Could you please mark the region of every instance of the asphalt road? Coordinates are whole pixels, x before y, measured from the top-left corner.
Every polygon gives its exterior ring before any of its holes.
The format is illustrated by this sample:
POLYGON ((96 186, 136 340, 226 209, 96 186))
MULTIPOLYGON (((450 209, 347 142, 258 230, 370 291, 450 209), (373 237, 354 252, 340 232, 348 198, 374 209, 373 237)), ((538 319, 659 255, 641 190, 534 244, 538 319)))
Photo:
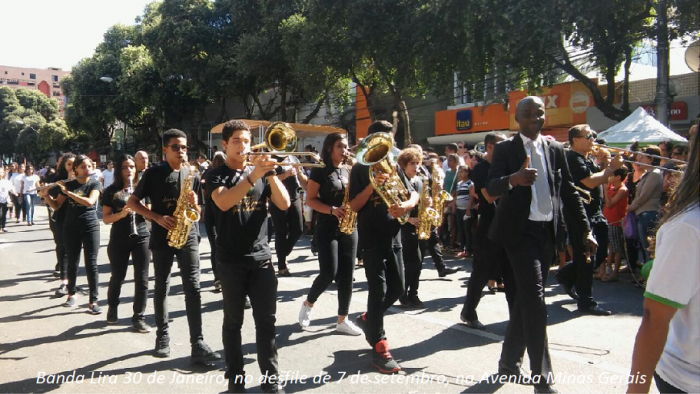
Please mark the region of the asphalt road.
MULTIPOLYGON (((174 268, 169 301, 171 324, 171 357, 163 360, 152 357, 156 330, 146 335, 131 331, 130 319, 133 294, 133 275, 130 267, 123 289, 119 324, 107 326, 105 318, 109 268, 106 251, 110 226, 102 226, 99 262, 100 298, 104 313, 96 317, 87 313, 87 296, 80 297, 77 308, 67 308, 53 294, 59 283, 52 275, 55 259, 53 238, 47 224, 46 209, 37 207, 36 227, 10 223, 6 234, 0 236, 0 393, 18 392, 125 393, 176 393, 225 392, 224 361, 210 367, 190 365, 190 350, 181 281, 174 268)), ((338 301, 333 286, 316 303, 311 329, 302 332, 297 322, 298 311, 318 270, 317 261, 309 249, 309 237, 303 237, 289 258, 293 277, 278 279, 277 339, 280 367, 285 375, 287 392, 349 393, 457 393, 466 392, 531 393, 533 387, 489 381, 495 373, 508 317, 504 294, 485 294, 478 309, 481 321, 488 326, 486 332, 472 330, 458 323, 471 267, 471 260, 448 260, 448 265, 463 268, 457 274, 440 279, 429 257, 424 263, 419 293, 427 309, 410 311, 394 305, 384 320, 391 352, 404 368, 400 374, 387 376, 375 373, 365 339, 333 333, 338 301)), ((594 282, 594 295, 602 306, 613 311, 613 317, 582 316, 551 275, 547 290, 549 318, 548 333, 557 389, 562 393, 625 392, 633 346, 642 311, 642 290, 632 285, 626 275, 617 283, 594 282)), ((223 316, 221 294, 214 293, 208 242, 202 240, 201 251, 203 323, 205 342, 223 354, 221 330, 223 316)), ((248 392, 260 392, 252 313, 247 311, 242 334, 247 373, 251 375, 248 392)), ((367 293, 364 270, 357 269, 350 318, 365 310, 367 293)), ((149 295, 147 322, 154 327, 153 304, 149 295)), ((87 286, 82 262, 77 284, 87 286)))

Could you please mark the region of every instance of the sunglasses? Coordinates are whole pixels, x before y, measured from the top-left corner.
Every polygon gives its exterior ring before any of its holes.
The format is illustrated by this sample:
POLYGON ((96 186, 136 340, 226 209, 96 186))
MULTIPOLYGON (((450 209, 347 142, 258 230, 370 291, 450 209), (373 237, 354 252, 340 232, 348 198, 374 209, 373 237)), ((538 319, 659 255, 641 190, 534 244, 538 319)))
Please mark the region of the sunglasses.
POLYGON ((588 133, 588 134, 580 136, 578 136, 578 138, 582 138, 589 139, 594 136, 593 135, 592 133, 588 133))
POLYGON ((181 150, 183 151, 187 151, 188 149, 186 145, 182 145, 174 144, 172 145, 170 145, 170 147, 173 152, 177 152, 181 150))

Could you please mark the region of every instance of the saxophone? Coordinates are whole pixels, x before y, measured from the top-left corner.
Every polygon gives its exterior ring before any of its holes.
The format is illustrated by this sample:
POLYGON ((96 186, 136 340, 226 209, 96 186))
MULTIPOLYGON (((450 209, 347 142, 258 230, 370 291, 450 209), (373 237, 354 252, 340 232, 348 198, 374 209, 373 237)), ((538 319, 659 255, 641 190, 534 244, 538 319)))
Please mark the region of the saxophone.
POLYGON ((339 222, 339 228, 341 233, 346 234, 351 234, 355 231, 356 227, 357 217, 357 213, 351 210, 349 204, 349 184, 345 186, 343 205, 345 209, 345 214, 343 218, 339 222))
POLYGON ((428 179, 425 175, 421 174, 420 175, 423 180, 423 184, 418 209, 418 218, 419 222, 416 231, 419 240, 426 240, 430 238, 431 230, 433 223, 437 220, 440 215, 436 210, 430 207, 428 200, 429 196, 428 187, 428 179))
POLYGON ((190 191, 192 191, 192 185, 193 177, 190 173, 187 177, 184 182, 178 199, 176 208, 173 215, 177 221, 176 225, 173 229, 169 230, 167 235, 168 245, 177 249, 181 249, 186 243, 193 223, 198 222, 201 217, 194 207, 191 206, 187 198, 190 191))
POLYGON ((432 196, 432 201, 434 209, 438 214, 436 218, 434 219, 433 224, 435 227, 439 227, 442 225, 443 219, 444 204, 453 200, 452 195, 447 191, 440 188, 440 180, 439 173, 437 170, 437 164, 434 160, 432 167, 432 177, 433 181, 432 196))

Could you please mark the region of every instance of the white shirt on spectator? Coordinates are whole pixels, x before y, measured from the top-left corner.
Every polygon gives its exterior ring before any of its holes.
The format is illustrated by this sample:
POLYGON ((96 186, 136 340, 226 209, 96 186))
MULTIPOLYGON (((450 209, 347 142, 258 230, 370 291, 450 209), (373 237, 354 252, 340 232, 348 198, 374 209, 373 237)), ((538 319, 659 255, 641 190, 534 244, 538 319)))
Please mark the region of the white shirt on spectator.
POLYGON ((114 181, 114 169, 110 170, 105 170, 102 172, 103 184, 103 188, 105 188, 105 189, 111 185, 114 181))
POLYGON ((656 241, 655 258, 644 296, 664 304, 678 309, 670 323, 666 344, 655 371, 664 380, 687 393, 700 393, 700 319, 700 207, 696 205, 693 209, 685 212, 662 225, 657 234, 656 241))
POLYGON ((22 178, 23 187, 22 194, 38 194, 36 189, 40 180, 39 175, 33 174, 35 175, 28 176, 24 175, 22 178))
POLYGON ((21 183, 24 176, 24 174, 22 173, 16 172, 18 173, 13 173, 10 179, 13 185, 14 189, 18 194, 21 189, 21 183))
POLYGON ((10 200, 10 193, 15 193, 13 183, 6 179, 0 179, 0 203, 5 204, 9 202, 10 200))

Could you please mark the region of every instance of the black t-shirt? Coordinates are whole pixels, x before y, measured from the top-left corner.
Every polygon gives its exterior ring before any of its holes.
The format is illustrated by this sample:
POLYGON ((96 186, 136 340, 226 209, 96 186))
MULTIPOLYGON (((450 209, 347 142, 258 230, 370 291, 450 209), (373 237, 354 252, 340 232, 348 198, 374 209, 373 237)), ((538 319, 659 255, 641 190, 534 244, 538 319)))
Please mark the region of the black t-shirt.
MULTIPOLYGON (((67 205, 64 220, 64 226, 75 225, 81 225, 86 226, 99 225, 96 213, 96 204, 88 207, 80 204, 68 196, 65 196, 66 199, 62 205, 67 205)), ((78 180, 74 180, 65 184, 66 190, 72 192, 77 195, 83 197, 88 197, 93 190, 101 191, 101 183, 89 177, 86 183, 81 184, 78 180)))
MULTIPOLYGON (((311 172, 310 179, 319 184, 319 198, 322 203, 332 206, 339 207, 343 204, 346 186, 348 187, 350 175, 350 169, 344 165, 339 168, 329 165, 324 168, 313 168, 311 172)), ((332 227, 338 227, 338 219, 327 212, 319 212, 318 219, 318 223, 332 227)))
MULTIPOLYGON (((282 183, 286 188, 290 198, 290 201, 293 202, 300 197, 300 190, 302 189, 297 176, 290 176, 283 180, 282 183)), ((299 160, 292 156, 286 156, 283 162, 280 162, 280 165, 275 168, 276 175, 282 174, 293 167, 290 166, 285 166, 285 163, 290 162, 295 163, 299 163, 299 160)), ((302 168, 297 168, 297 171, 302 171, 302 168)))
POLYGON ((602 170, 591 160, 572 150, 568 150, 566 154, 567 163, 569 167, 572 178, 576 186, 589 192, 592 198, 589 204, 583 204, 589 220, 590 224, 604 222, 606 221, 602 213, 603 195, 602 185, 596 187, 592 189, 585 186, 581 181, 602 170))
MULTIPOLYGON (((221 256, 220 262, 225 264, 232 263, 257 262, 267 261, 271 259, 271 252, 267 239, 267 203, 271 194, 271 188, 266 178, 256 180, 254 187, 250 187, 249 191, 240 203, 225 211, 217 208, 216 228, 217 232, 216 244, 221 256)), ((222 186, 229 189, 241 182, 250 185, 246 178, 253 168, 249 167, 242 171, 236 171, 224 165, 208 171, 206 181, 207 193, 211 194, 214 190, 222 186)))
MULTIPOLYGON (((181 167, 181 171, 174 171, 167 162, 163 162, 155 166, 149 168, 144 172, 135 189, 133 194, 142 200, 148 198, 151 203, 151 211, 160 215, 165 215, 172 216, 176 208, 180 193, 181 187, 184 183, 185 179, 189 174, 189 169, 185 166, 181 167)), ((150 249, 164 249, 168 247, 167 236, 168 230, 160 226, 157 222, 152 221, 152 230, 149 245, 150 249)), ((192 182, 192 190, 198 194, 201 183, 198 177, 194 176, 192 182)), ((192 225, 189 236, 190 239, 198 237, 198 225, 192 225)))
POLYGON ((495 204, 488 202, 481 191, 482 189, 487 187, 488 175, 491 164, 485 160, 478 163, 472 170, 470 174, 471 180, 473 181, 475 190, 479 201, 478 208, 478 213, 479 217, 478 222, 478 231, 483 234, 487 233, 494 218, 495 214, 495 204))
MULTIPOLYGON (((370 198, 358 213, 358 225, 359 243, 364 250, 390 245, 394 247, 401 247, 400 230, 401 226, 398 220, 393 218, 388 212, 388 208, 380 196, 374 191, 370 198)), ((349 199, 351 200, 364 190, 370 183, 369 173, 370 167, 359 164, 355 164, 352 169, 350 176, 350 182, 349 199)), ((401 170, 397 169, 399 177, 405 186, 409 193, 414 191, 412 187, 401 170)))
MULTIPOLYGON (((417 175, 409 181, 410 184, 413 189, 422 196, 424 183, 423 178, 419 175, 417 175)), ((418 217, 418 213, 420 205, 420 201, 411 211, 409 214, 409 217, 418 217)), ((404 225, 408 225, 415 228, 416 227, 412 225, 407 223, 404 225)), ((430 190, 428 190, 428 194, 430 197, 430 190)))
MULTIPOLYGON (((59 208, 58 210, 54 210, 51 217, 54 222, 61 224, 64 222, 65 218, 66 210, 67 212, 68 203, 64 202, 59 208)), ((55 199, 62 194, 60 187, 55 186, 49 190, 48 194, 54 199, 55 199)))
MULTIPOLYGON (((114 183, 104 190, 102 201, 103 206, 110 207, 113 213, 120 213, 126 205, 129 196, 128 189, 119 190, 114 183)), ((110 236, 111 240, 123 239, 129 237, 132 231, 132 220, 131 214, 113 223, 110 232, 110 236)), ((137 232, 140 237, 147 237, 149 232, 144 219, 141 215, 136 214, 135 217, 137 232)))

